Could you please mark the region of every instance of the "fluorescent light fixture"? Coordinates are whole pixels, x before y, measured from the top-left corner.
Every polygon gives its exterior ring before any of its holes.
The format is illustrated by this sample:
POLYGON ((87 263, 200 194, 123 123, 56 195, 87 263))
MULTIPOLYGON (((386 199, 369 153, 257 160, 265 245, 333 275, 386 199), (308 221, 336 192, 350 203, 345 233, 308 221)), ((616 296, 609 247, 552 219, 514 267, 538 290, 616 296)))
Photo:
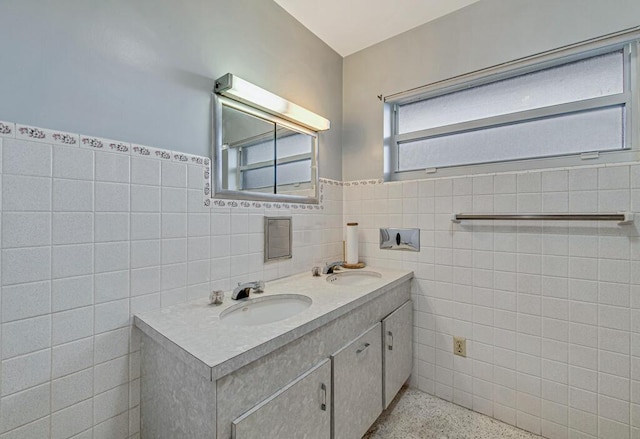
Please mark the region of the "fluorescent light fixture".
POLYGON ((330 129, 330 122, 329 120, 257 86, 230 73, 229 73, 216 80, 214 92, 226 96, 233 99, 296 123, 316 131, 322 131, 330 129))

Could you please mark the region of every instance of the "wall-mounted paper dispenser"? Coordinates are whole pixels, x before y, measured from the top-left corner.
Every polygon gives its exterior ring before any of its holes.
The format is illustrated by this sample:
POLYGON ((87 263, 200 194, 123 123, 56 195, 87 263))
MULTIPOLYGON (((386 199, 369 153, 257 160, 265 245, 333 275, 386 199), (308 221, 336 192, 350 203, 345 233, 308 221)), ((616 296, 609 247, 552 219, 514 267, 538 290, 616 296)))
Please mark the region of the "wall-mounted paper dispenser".
POLYGON ((420 229, 417 228, 413 229, 385 228, 380 228, 380 249, 403 250, 420 252, 420 229))
POLYGON ((293 236, 292 217, 264 217, 264 262, 283 259, 292 259, 292 240, 293 236))

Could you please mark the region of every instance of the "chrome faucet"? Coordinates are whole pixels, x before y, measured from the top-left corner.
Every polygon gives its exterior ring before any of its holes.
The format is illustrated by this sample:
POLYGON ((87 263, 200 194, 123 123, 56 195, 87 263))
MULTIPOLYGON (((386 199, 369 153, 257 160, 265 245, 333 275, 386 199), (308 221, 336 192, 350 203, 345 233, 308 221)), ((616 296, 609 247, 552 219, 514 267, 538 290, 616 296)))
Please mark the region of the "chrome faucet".
POLYGON ((238 300, 248 298, 252 289, 255 294, 264 293, 265 284, 264 281, 254 281, 252 282, 242 283, 238 283, 238 285, 233 291, 231 299, 238 300))
POLYGON ((328 263, 323 267, 322 272, 324 274, 331 274, 334 272, 335 268, 337 268, 343 265, 345 261, 338 261, 336 262, 328 263))

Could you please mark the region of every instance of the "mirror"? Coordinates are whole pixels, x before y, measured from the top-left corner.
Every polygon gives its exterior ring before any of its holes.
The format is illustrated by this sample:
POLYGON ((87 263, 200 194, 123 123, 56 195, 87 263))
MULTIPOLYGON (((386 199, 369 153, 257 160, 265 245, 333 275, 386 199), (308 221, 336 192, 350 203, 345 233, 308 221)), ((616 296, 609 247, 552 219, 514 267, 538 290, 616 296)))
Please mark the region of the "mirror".
POLYGON ((275 180, 277 193, 284 194, 307 196, 312 196, 312 177, 314 166, 312 162, 312 155, 315 139, 309 135, 282 127, 276 127, 276 145, 277 149, 276 158, 276 173, 275 180))
POLYGON ((222 105, 222 189, 235 191, 252 190, 269 190, 273 183, 275 177, 273 163, 273 157, 275 153, 274 128, 273 123, 228 106, 222 105))
POLYGON ((214 172, 213 197, 218 198, 249 200, 264 200, 301 203, 318 203, 317 157, 318 141, 318 133, 306 128, 231 99, 214 94, 214 138, 213 153, 216 172, 214 172))

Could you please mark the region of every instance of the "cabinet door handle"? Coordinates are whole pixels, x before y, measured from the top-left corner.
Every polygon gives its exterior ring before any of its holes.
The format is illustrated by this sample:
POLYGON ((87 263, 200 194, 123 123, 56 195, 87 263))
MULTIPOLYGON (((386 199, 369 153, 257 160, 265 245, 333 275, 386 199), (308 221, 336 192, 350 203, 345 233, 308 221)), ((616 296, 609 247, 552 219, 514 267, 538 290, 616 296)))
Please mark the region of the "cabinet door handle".
POLYGON ((361 348, 356 351, 356 354, 359 354, 365 351, 370 345, 370 343, 365 343, 361 348))
POLYGON ((320 407, 322 411, 326 411, 327 409, 327 403, 326 405, 327 397, 327 389, 325 384, 321 382, 320 391, 320 407))
POLYGON ((392 331, 388 331, 388 335, 390 340, 388 346, 388 350, 393 350, 393 335, 392 331))

